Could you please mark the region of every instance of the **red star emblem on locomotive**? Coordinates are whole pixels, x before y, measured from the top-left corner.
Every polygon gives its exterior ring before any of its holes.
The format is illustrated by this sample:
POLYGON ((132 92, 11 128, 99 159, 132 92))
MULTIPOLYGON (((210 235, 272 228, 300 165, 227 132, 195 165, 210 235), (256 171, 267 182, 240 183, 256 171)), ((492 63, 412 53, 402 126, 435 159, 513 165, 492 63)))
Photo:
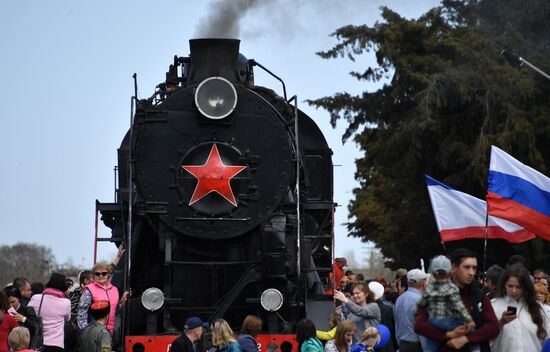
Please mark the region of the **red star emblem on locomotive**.
POLYGON ((189 204, 193 204, 212 192, 216 192, 236 207, 237 203, 230 184, 231 179, 247 167, 241 166, 225 165, 222 161, 216 144, 214 142, 206 161, 203 165, 182 165, 181 167, 192 175, 197 179, 197 183, 189 204))

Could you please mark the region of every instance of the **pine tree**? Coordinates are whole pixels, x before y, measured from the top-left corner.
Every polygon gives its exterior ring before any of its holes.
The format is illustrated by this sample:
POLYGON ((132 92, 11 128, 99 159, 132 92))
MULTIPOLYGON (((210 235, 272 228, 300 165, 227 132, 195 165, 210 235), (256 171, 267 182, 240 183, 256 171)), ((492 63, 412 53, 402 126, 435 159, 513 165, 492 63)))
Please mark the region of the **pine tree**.
MULTIPOLYGON (((376 82, 386 77, 392 80, 379 89, 356 96, 343 92, 308 102, 329 111, 333 125, 343 118, 348 124, 343 140, 352 137, 364 154, 357 162, 357 178, 360 183, 349 206, 350 218, 348 225, 352 235, 372 241, 379 247, 391 266, 416 267, 420 258, 428 259, 442 251, 424 180, 424 174, 428 174, 460 190, 481 198, 485 198, 490 145, 499 146, 521 161, 550 176, 550 81, 525 68, 512 67, 500 53, 505 49, 519 54, 546 71, 550 71, 550 4, 545 0, 492 0, 466 1, 444 0, 441 5, 415 20, 406 19, 386 7, 381 8, 383 20, 373 26, 344 26, 333 33, 338 42, 334 47, 318 54, 324 58, 348 57, 353 60, 357 56, 374 51, 378 65, 352 74, 356 79, 376 82)), ((503 241, 491 241, 490 250, 501 255, 489 261, 502 263, 506 255, 518 251, 529 255, 535 266, 550 256, 541 248, 543 241, 539 239, 514 247, 503 241)), ((482 240, 470 240, 448 243, 448 250, 458 246, 468 246, 481 253, 482 240)))

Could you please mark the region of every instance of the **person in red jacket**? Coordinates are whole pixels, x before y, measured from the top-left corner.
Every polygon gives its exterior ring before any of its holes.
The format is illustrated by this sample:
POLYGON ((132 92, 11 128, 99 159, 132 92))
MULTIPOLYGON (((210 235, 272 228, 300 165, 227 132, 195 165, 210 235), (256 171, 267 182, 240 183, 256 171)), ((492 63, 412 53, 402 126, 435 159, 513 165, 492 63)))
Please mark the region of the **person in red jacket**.
POLYGON ((343 268, 347 266, 347 262, 346 258, 340 257, 342 258, 336 258, 334 261, 333 267, 334 277, 334 282, 336 286, 340 284, 341 279, 345 276, 345 273, 343 268))
POLYGON ((0 290, 0 314, 2 317, 0 325, 0 352, 9 352, 8 341, 8 337, 10 332, 15 328, 19 326, 17 322, 7 311, 10 306, 7 296, 3 290, 0 290))
POLYGON ((452 267, 452 281, 459 289, 462 300, 466 308, 472 316, 476 325, 475 331, 469 332, 466 326, 460 326, 451 331, 445 332, 433 326, 428 320, 428 314, 425 308, 420 310, 417 314, 415 324, 415 332, 420 335, 439 341, 440 345, 440 351, 468 351, 467 343, 480 344, 481 352, 489 352, 490 350, 488 342, 499 334, 500 330, 499 322, 494 313, 490 300, 479 289, 475 287, 474 279, 477 268, 477 258, 475 253, 465 248, 459 248, 452 252, 450 256, 452 267))
POLYGON ((333 263, 333 270, 330 274, 330 284, 333 286, 326 289, 325 294, 332 295, 334 292, 334 288, 339 289, 341 279, 345 276, 344 267, 347 266, 347 262, 346 258, 340 257, 335 259, 333 263))

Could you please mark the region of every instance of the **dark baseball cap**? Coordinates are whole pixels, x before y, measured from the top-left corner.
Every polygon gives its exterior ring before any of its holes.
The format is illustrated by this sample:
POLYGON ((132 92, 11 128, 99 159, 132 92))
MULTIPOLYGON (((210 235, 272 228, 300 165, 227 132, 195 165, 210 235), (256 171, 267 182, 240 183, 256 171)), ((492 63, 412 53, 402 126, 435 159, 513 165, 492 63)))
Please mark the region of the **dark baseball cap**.
POLYGON ((208 326, 209 326, 207 322, 203 322, 200 317, 195 316, 191 316, 193 317, 190 317, 186 320, 184 328, 186 330, 194 329, 198 327, 208 328, 208 326))

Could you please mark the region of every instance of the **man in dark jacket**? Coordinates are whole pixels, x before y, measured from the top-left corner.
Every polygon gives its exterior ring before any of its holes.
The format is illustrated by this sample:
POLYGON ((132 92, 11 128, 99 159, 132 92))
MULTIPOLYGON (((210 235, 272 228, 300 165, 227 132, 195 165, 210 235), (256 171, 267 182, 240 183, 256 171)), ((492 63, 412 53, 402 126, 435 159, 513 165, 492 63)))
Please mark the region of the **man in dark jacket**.
POLYGON ((385 352, 394 352, 397 345, 396 337, 395 332, 395 323, 394 316, 393 307, 382 302, 384 296, 385 288, 380 282, 375 281, 371 281, 368 285, 369 289, 373 292, 375 296, 374 298, 380 309, 381 315, 381 324, 386 326, 390 332, 390 339, 384 347, 380 349, 376 349, 376 351, 385 352))
POLYGON ((30 283, 26 278, 22 277, 18 277, 13 280, 13 287, 15 287, 19 290, 21 294, 21 298, 20 302, 23 307, 26 307, 32 295, 31 285, 30 283))
POLYGON ((418 312, 415 323, 415 333, 422 335, 440 342, 440 351, 468 351, 468 342, 480 344, 481 352, 490 351, 488 342, 499 334, 500 330, 499 322, 495 315, 489 299, 477 288, 473 284, 474 279, 477 268, 477 258, 475 253, 467 249, 459 248, 451 253, 452 273, 452 281, 459 289, 462 300, 467 309, 472 316, 476 325, 475 331, 467 332, 466 326, 459 326, 455 330, 447 332, 438 329, 429 323, 427 309, 423 309, 418 312))
POLYGON ((208 323, 203 322, 199 317, 191 317, 186 320, 184 328, 184 333, 179 337, 171 344, 169 352, 196 352, 195 345, 201 338, 205 329, 208 327, 208 323))

